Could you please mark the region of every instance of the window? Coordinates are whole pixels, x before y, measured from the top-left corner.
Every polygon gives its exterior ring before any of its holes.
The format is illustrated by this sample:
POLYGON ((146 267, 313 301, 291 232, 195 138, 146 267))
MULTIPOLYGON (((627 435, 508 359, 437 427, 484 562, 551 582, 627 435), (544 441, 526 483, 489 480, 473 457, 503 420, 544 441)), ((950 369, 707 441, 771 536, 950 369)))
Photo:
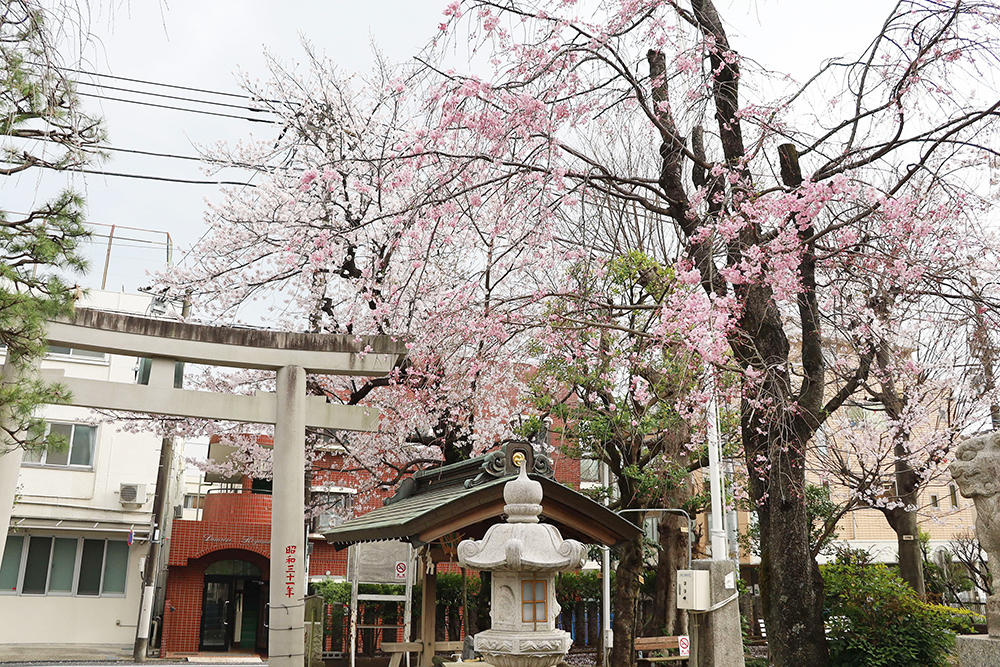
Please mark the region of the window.
POLYGON ((11 535, 6 538, 5 548, 2 562, 0 562, 0 593, 8 594, 16 592, 23 546, 24 537, 11 535))
POLYGON ((545 622, 547 614, 546 601, 546 582, 543 580, 524 580, 522 583, 522 622, 527 623, 534 623, 545 622))
POLYGON ((312 518, 311 532, 322 534, 339 525, 351 514, 350 510, 353 506, 354 492, 344 491, 312 491, 312 506, 317 514, 312 518))
POLYGON ((53 423, 47 424, 47 435, 51 440, 45 448, 39 451, 26 452, 23 459, 23 464, 52 466, 89 468, 93 466, 94 446, 96 441, 97 427, 83 424, 53 423))
POLYGON ((599 482, 600 461, 593 459, 580 459, 580 482, 599 482))
POLYGON ((950 499, 952 508, 958 508, 959 504, 957 491, 957 487, 953 484, 949 486, 950 499))
POLYGON ((67 356, 79 359, 99 360, 102 361, 106 360, 107 356, 105 353, 53 345, 48 346, 47 354, 67 356))
POLYGON ((0 566, 0 594, 104 596, 124 596, 129 550, 127 542, 101 539, 9 535, 7 539, 3 560, 0 566))
POLYGON ((939 508, 940 505, 939 500, 939 496, 936 494, 930 494, 930 503, 932 508, 939 508))
POLYGON ((827 457, 829 452, 829 445, 827 433, 823 426, 820 426, 816 431, 813 438, 817 452, 820 457, 827 457))
POLYGON ((183 507, 186 509, 203 509, 205 496, 202 494, 185 494, 183 502, 183 507))

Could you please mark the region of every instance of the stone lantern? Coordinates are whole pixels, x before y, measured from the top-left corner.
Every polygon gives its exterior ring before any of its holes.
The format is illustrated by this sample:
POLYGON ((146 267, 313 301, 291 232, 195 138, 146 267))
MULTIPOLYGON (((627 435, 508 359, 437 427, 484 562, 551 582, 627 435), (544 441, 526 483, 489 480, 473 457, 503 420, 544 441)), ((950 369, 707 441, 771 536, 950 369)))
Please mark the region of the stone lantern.
POLYGON ((528 478, 522 455, 519 476, 504 486, 506 522, 490 526, 482 540, 465 540, 458 545, 458 558, 462 566, 492 573, 491 629, 475 634, 475 650, 483 655, 486 661, 498 667, 551 667, 561 662, 573 642, 569 633, 554 626, 560 610, 555 598, 555 572, 582 568, 586 555, 586 546, 574 540, 564 540, 556 526, 539 523, 543 493, 541 484, 528 478))

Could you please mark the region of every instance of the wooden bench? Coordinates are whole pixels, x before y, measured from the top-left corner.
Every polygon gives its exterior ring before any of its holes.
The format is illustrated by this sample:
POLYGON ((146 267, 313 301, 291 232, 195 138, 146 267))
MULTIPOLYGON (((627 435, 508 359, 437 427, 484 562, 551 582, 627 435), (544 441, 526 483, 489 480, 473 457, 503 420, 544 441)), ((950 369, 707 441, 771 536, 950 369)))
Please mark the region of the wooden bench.
POLYGON ((463 641, 437 641, 435 644, 435 652, 456 652, 460 653, 463 649, 463 641))
POLYGON ((422 649, 422 644, 419 642, 381 642, 381 651, 390 655, 389 667, 398 667, 402 661, 402 657, 407 653, 419 653, 422 649))
POLYGON ((661 656, 646 656, 646 653, 656 651, 679 650, 679 638, 676 636, 665 636, 663 637, 636 637, 634 641, 634 649, 644 656, 638 659, 638 667, 651 667, 652 663, 688 661, 688 656, 673 655, 661 656))

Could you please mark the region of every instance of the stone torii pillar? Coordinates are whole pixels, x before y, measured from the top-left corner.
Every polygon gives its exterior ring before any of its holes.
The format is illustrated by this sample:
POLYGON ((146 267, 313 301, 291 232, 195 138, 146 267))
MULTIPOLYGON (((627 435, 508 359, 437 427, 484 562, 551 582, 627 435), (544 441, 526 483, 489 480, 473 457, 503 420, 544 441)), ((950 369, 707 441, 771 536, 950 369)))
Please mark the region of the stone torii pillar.
MULTIPOLYGON (((149 386, 62 376, 62 372, 42 372, 43 380, 60 382, 73 393, 73 406, 274 425, 270 574, 269 663, 272 667, 301 667, 304 663, 304 597, 306 592, 304 506, 305 428, 369 431, 377 429, 378 411, 367 407, 330 404, 322 397, 305 395, 305 381, 307 373, 377 377, 387 374, 406 353, 405 342, 388 336, 350 336, 294 333, 189 324, 175 321, 78 308, 72 317, 48 322, 48 343, 74 348, 153 359, 149 386), (176 362, 276 371, 276 392, 245 396, 173 388, 173 367, 176 362)), ((0 518, 6 534, 23 452, 18 448, 0 448, 0 518)), ((17 382, 16 368, 6 363, 2 381, 17 382)), ((6 542, 0 539, 0 559, 6 542)))
POLYGON ((284 517, 302 513, 304 493, 305 440, 305 370, 298 366, 285 366, 277 372, 277 410, 273 444, 273 472, 270 557, 269 620, 269 665, 302 665, 304 655, 304 617, 307 573, 304 568, 305 558, 305 536, 301 522, 286 521, 284 517))

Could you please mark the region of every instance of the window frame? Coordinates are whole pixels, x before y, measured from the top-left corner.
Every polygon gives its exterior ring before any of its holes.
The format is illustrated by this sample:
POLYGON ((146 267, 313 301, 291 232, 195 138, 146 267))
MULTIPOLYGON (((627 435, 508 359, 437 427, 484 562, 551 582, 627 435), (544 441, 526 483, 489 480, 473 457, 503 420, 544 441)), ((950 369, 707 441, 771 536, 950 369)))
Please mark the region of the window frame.
POLYGON ((546 579, 520 579, 521 595, 522 623, 530 623, 535 624, 547 622, 548 614, 548 584, 546 579), (526 600, 524 594, 525 584, 531 584, 532 600, 526 600), (525 606, 531 604, 532 615, 531 619, 525 619, 525 606), (543 596, 540 600, 535 597, 538 584, 542 585, 543 596), (541 620, 537 618, 537 606, 539 602, 543 605, 543 612, 541 620))
POLYGON ((602 461, 599 459, 584 457, 579 459, 580 469, 580 483, 601 484, 601 467, 602 461))
POLYGON ((38 461, 22 459, 22 467, 30 467, 65 470, 94 471, 100 429, 99 425, 76 422, 72 422, 57 420, 45 420, 46 426, 45 434, 47 438, 53 425, 66 425, 71 426, 65 464, 48 462, 48 445, 41 452, 41 457, 38 461), (72 464, 73 450, 77 427, 93 429, 93 438, 89 464, 72 464))
POLYGON ((14 536, 22 537, 21 549, 15 590, 0 590, 0 596, 49 597, 112 598, 124 598, 128 596, 129 568, 131 549, 125 540, 111 538, 82 536, 74 537, 51 534, 29 534, 15 535, 7 534, 4 539, 14 536), (25 572, 27 567, 27 555, 32 538, 50 538, 48 562, 46 570, 45 591, 41 593, 25 593, 23 589, 25 572), (97 595, 79 594, 79 581, 82 563, 83 545, 85 540, 99 541, 103 543, 100 576, 97 595), (76 544, 73 566, 71 590, 67 591, 51 591, 51 584, 56 540, 61 539, 75 540, 76 544), (126 544, 126 555, 124 573, 123 591, 105 593, 104 588, 107 575, 107 567, 108 545, 111 541, 126 544))
POLYGON ((205 494, 195 493, 185 493, 182 500, 182 505, 184 510, 204 510, 205 494), (188 504, 189 499, 191 499, 191 505, 188 504))
POLYGON ((56 351, 51 350, 51 345, 46 348, 45 358, 54 360, 79 362, 100 365, 108 365, 110 362, 110 357, 107 353, 103 353, 63 346, 53 346, 70 350, 68 352, 56 351))
POLYGON ((310 505, 320 511, 311 517, 309 528, 311 534, 320 534, 322 519, 328 515, 342 516, 335 509, 348 511, 353 509, 355 497, 357 493, 356 489, 336 486, 315 486, 310 489, 310 505), (335 496, 342 501, 338 504, 330 504, 328 500, 331 496, 335 496), (317 496, 325 496, 326 500, 321 505, 317 501, 317 496))
MULTIPOLYGON (((13 535, 9 533, 4 537, 5 543, 9 537, 22 537, 19 557, 18 555, 18 570, 14 578, 15 585, 13 590, 5 589, 0 589, 0 595, 13 596, 18 596, 20 595, 24 566, 25 551, 28 540, 26 539, 27 535, 13 535)), ((8 552, 5 546, 4 556, 6 559, 8 552)))

